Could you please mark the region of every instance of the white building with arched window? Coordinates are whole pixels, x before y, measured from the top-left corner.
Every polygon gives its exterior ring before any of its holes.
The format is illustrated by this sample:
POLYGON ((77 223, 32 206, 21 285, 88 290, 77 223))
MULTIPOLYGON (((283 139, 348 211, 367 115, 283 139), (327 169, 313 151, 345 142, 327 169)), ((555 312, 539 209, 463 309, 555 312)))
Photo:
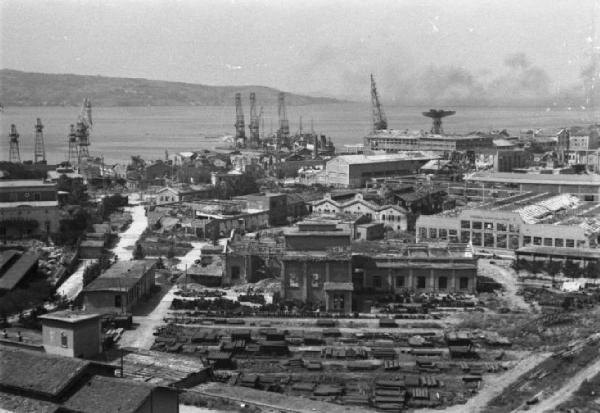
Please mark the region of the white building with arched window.
POLYGON ((396 231, 407 231, 407 210, 401 206, 395 205, 381 205, 365 200, 361 193, 356 193, 352 199, 341 201, 337 201, 332 198, 330 193, 326 193, 323 199, 311 202, 313 213, 325 214, 339 214, 366 215, 374 222, 380 222, 386 227, 390 228, 396 231))

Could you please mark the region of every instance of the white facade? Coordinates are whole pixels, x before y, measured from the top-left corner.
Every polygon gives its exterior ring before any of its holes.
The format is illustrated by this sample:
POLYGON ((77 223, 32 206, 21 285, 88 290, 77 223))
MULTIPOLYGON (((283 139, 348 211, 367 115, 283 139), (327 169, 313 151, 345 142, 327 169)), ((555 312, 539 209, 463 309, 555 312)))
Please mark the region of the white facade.
POLYGON ((359 193, 355 195, 353 199, 343 202, 338 202, 331 199, 331 194, 327 193, 323 199, 311 202, 313 212, 324 214, 335 214, 337 213, 368 216, 372 221, 381 223, 385 226, 397 231, 406 231, 407 227, 407 212, 404 208, 394 205, 387 205, 381 206, 370 202, 363 199, 363 195, 359 193))

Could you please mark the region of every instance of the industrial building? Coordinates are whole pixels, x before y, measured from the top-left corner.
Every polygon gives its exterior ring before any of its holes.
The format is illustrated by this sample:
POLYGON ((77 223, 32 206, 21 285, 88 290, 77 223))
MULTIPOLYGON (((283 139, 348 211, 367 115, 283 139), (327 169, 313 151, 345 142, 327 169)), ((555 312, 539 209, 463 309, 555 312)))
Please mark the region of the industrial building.
POLYGON ((0 180, 0 239, 27 237, 45 236, 58 232, 60 213, 58 205, 56 185, 42 180, 0 180))
POLYGON ((416 174, 422 165, 433 159, 438 159, 438 156, 431 153, 421 152, 407 152, 399 154, 377 155, 344 155, 338 156, 328 161, 324 172, 326 181, 328 185, 344 187, 360 187, 364 186, 366 182, 373 178, 398 176, 416 174))
POLYGON ((476 289, 477 263, 472 247, 467 244, 424 244, 402 244, 391 247, 384 245, 378 248, 374 246, 372 251, 366 252, 360 251, 360 243, 353 250, 353 280, 354 290, 357 295, 365 291, 399 294, 410 290, 436 293, 453 292, 474 293, 476 289))
POLYGON ((156 262, 151 260, 118 261, 83 289, 84 305, 87 311, 100 314, 123 313, 130 313, 135 305, 145 296, 149 295, 155 283, 155 272, 156 262))
POLYGON ((574 196, 566 194, 559 195, 532 193, 525 193, 482 204, 477 207, 457 209, 430 216, 422 215, 417 220, 416 226, 417 230, 416 237, 417 241, 429 240, 470 243, 477 249, 484 248, 514 250, 530 245, 563 248, 584 248, 598 245, 600 240, 600 221, 597 217, 600 212, 600 203, 587 203, 574 196))
POLYGON ((285 252, 282 256, 281 287, 281 295, 284 300, 298 301, 319 306, 323 305, 328 312, 350 313, 352 307, 352 293, 353 289, 352 280, 351 253, 343 250, 336 251, 332 248, 349 247, 351 240, 351 233, 337 228, 335 223, 315 221, 300 223, 293 229, 285 233, 285 252))
POLYGON ((384 151, 389 153, 393 153, 405 151, 429 151, 439 153, 448 153, 456 151, 489 151, 495 148, 494 140, 498 138, 493 135, 478 134, 466 135, 450 135, 432 134, 422 131, 414 131, 386 129, 384 130, 378 130, 368 135, 364 139, 364 149, 374 151, 384 151))
POLYGON ((467 183, 473 183, 478 184, 485 188, 485 186, 496 188, 508 188, 522 192, 550 193, 555 194, 572 194, 577 196, 586 201, 600 201, 600 176, 588 174, 556 174, 534 173, 502 173, 478 172, 464 178, 467 183))

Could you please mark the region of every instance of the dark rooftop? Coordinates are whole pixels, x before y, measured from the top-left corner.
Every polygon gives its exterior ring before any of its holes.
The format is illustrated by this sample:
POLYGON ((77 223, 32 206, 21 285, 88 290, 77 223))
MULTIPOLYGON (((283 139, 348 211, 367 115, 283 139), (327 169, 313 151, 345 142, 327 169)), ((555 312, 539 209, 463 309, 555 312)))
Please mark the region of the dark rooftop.
POLYGON ((131 288, 141 279, 148 269, 150 269, 155 262, 151 260, 135 260, 133 261, 124 261, 116 262, 95 280, 83 289, 86 291, 119 291, 131 288))
POLYGON ((17 285, 25 276, 37 263, 39 258, 37 254, 33 253, 24 253, 0 278, 0 290, 13 290, 17 285))
POLYGON ((36 393, 48 397, 57 397, 88 367, 89 363, 80 359, 55 356, 28 350, 0 346, 0 386, 2 387, 36 393))
POLYGON ((110 378, 99 376, 95 376, 63 404, 64 407, 78 412, 87 413, 120 413, 137 412, 143 403, 151 396, 152 386, 127 380, 116 378, 110 378))

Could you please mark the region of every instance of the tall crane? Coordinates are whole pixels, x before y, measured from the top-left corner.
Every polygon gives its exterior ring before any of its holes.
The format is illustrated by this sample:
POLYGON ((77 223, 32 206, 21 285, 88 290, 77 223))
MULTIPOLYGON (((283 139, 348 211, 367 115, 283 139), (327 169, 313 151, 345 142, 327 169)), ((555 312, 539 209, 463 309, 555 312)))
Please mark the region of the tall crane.
POLYGON ((70 130, 68 136, 68 162, 72 164, 78 161, 79 157, 78 152, 78 140, 74 124, 70 124, 70 130))
POLYGON ((250 141, 253 146, 258 146, 260 142, 260 118, 257 113, 256 104, 256 95, 253 91, 250 95, 250 122, 249 126, 250 134, 250 141))
POLYGON ((277 137, 283 144, 287 144, 289 139, 290 134, 289 123, 287 116, 285 101, 285 94, 282 92, 280 92, 278 98, 278 108, 279 124, 279 128, 277 132, 277 137))
POLYGON ((82 159, 89 158, 89 153, 90 139, 89 141, 90 130, 92 126, 92 111, 91 102, 89 98, 85 98, 83 104, 83 105, 76 124, 76 134, 78 141, 78 161, 80 164, 82 159))
POLYGON ((11 127, 9 137, 10 146, 9 149, 9 162, 16 163, 21 163, 19 148, 19 135, 16 128, 16 125, 12 124, 11 123, 11 127))
POLYGON ((387 123, 387 119, 380 101, 375 82, 373 75, 371 73, 371 94, 373 117, 373 131, 383 130, 387 129, 388 125, 387 123))
POLYGON ((42 123, 40 118, 37 118, 37 122, 34 126, 35 130, 35 134, 34 157, 34 163, 46 163, 45 153, 45 149, 43 135, 43 129, 44 127, 42 123))
POLYGON ((235 129, 236 127, 235 144, 238 145, 245 146, 245 142, 246 138, 245 133, 245 126, 244 117, 241 99, 241 93, 236 93, 235 96, 236 116, 235 129))

